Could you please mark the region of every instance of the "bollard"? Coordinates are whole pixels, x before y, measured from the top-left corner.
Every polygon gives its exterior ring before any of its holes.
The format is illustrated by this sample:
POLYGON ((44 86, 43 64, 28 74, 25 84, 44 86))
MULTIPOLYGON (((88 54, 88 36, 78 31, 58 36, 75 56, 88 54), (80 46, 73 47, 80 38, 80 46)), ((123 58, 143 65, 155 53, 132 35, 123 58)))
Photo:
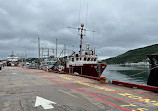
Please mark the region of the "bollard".
POLYGON ((105 84, 106 82, 106 78, 107 77, 103 76, 101 77, 100 78, 100 82, 105 84))

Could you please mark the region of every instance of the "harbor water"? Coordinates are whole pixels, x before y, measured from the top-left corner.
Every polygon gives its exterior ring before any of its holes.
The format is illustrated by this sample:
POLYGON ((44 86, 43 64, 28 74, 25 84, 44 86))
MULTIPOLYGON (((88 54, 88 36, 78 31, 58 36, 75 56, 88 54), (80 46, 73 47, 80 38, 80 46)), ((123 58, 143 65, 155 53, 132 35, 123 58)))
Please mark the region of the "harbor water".
POLYGON ((105 71, 103 72, 102 76, 106 76, 108 79, 113 80, 121 81, 126 82, 140 84, 146 85, 147 84, 147 80, 150 72, 150 70, 149 66, 132 66, 116 65, 107 65, 107 67, 105 71))

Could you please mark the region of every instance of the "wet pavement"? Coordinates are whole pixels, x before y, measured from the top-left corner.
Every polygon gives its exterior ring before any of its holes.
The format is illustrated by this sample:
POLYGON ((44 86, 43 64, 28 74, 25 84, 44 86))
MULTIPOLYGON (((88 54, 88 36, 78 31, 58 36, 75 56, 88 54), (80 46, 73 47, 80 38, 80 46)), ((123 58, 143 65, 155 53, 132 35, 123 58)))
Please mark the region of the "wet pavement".
POLYGON ((143 90, 134 88, 130 88, 109 84, 102 84, 98 81, 82 77, 63 74, 59 74, 51 72, 46 72, 42 70, 30 69, 23 68, 19 67, 6 67, 0 74, 0 111, 158 111, 158 93, 143 90))

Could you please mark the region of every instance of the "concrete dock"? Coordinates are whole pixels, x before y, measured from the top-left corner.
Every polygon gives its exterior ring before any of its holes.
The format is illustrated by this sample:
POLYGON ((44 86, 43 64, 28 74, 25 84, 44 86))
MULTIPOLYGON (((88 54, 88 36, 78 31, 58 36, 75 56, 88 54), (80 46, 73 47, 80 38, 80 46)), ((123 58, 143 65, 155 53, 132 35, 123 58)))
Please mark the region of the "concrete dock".
POLYGON ((3 71, 0 74, 0 111, 158 111, 158 93, 143 90, 134 88, 130 88, 111 84, 102 84, 98 81, 82 77, 64 74, 59 74, 51 72, 46 72, 42 70, 30 69, 23 68, 19 67, 5 67, 3 71))

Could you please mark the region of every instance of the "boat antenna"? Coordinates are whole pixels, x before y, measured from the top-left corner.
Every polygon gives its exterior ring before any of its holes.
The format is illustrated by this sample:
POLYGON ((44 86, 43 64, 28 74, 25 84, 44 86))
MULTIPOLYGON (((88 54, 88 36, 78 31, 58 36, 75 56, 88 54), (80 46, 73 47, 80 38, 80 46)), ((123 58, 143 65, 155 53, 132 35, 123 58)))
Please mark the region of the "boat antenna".
POLYGON ((95 31, 93 31, 93 35, 92 44, 92 48, 94 48, 94 35, 95 31))
POLYGON ((58 59, 57 54, 58 49, 57 48, 58 39, 56 37, 56 59, 58 59))
POLYGON ((88 18, 88 0, 87 1, 87 7, 86 18, 86 26, 87 28, 87 24, 88 20, 87 22, 88 18))
POLYGON ((80 1, 79 12, 79 25, 81 23, 80 19, 81 13, 81 0, 80 1))
POLYGON ((40 39, 38 35, 38 64, 40 67, 40 39))

